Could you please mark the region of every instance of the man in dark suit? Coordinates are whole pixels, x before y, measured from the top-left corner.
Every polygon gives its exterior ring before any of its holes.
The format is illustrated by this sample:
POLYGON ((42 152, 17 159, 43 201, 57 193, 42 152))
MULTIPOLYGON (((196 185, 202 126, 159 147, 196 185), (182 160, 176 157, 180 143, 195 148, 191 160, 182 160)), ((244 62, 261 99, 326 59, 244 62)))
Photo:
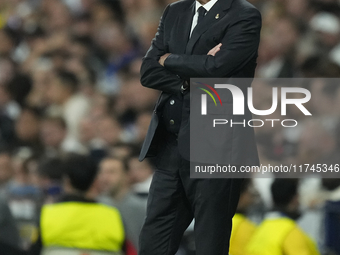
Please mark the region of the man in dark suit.
MULTIPOLYGON (((261 28, 261 14, 245 0, 184 0, 169 5, 164 12, 156 35, 149 50, 143 60, 141 71, 141 82, 143 86, 163 91, 156 105, 150 126, 140 154, 140 161, 147 157, 156 156, 156 168, 149 194, 147 216, 140 237, 140 255, 172 255, 176 253, 183 233, 194 217, 195 220, 196 255, 228 255, 232 219, 238 202, 241 179, 190 179, 190 130, 189 116, 190 112, 189 79, 195 77, 253 77, 255 68, 261 28)), ((248 164, 258 164, 258 159, 253 130, 244 132, 235 132, 234 137, 240 143, 246 142, 244 146, 234 145, 247 150, 239 151, 248 164)))

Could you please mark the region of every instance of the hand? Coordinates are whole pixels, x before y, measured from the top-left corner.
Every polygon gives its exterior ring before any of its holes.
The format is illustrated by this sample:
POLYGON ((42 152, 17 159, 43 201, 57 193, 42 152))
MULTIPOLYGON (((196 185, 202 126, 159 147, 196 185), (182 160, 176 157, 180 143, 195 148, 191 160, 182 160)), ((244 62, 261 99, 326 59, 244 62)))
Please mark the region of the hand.
POLYGON ((220 52, 220 48, 222 45, 222 43, 220 43, 217 45, 209 51, 207 55, 215 56, 215 55, 219 50, 220 52))
POLYGON ((163 66, 164 66, 164 62, 166 59, 171 53, 168 53, 164 54, 161 58, 160 56, 159 63, 163 66))

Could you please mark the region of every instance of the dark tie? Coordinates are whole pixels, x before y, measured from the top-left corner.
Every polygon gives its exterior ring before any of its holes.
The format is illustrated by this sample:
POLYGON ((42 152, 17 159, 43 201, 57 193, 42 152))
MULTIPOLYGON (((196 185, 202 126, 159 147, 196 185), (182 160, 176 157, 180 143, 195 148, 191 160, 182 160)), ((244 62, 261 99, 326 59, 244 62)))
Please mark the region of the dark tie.
POLYGON ((205 15, 207 11, 203 6, 202 6, 198 8, 197 13, 198 11, 198 16, 197 25, 202 21, 205 16, 205 15))

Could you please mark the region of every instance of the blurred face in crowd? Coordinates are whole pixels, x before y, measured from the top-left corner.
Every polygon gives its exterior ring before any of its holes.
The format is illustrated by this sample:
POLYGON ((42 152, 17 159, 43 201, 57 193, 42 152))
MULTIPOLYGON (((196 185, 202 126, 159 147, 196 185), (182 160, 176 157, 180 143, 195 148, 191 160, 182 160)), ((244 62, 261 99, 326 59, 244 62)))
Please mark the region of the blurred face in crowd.
POLYGON ((340 36, 339 34, 335 34, 323 32, 317 32, 317 37, 318 35, 319 42, 327 47, 332 47, 336 46, 339 41, 340 36))
POLYGON ((4 86, 0 84, 0 108, 6 105, 10 100, 10 96, 5 87, 6 86, 4 86))
POLYGON ((75 74, 80 84, 79 92, 87 96, 94 96, 94 87, 90 78, 90 74, 88 69, 85 67, 84 62, 81 61, 81 58, 85 58, 86 53, 85 50, 82 52, 80 44, 79 51, 78 50, 74 48, 75 52, 73 52, 73 57, 66 61, 66 62, 65 66, 67 70, 75 74))
POLYGON ((77 19, 79 20, 75 20, 75 21, 72 25, 72 33, 78 36, 90 36, 91 32, 91 23, 90 19, 77 19))
POLYGON ((10 54, 13 48, 14 48, 14 44, 11 38, 2 30, 0 30, 0 39, 1 43, 0 46, 0 55, 6 55, 10 54))
POLYGON ((0 184, 2 184, 6 182, 11 178, 12 174, 11 158, 9 154, 5 153, 0 153, 0 184))
POLYGON ((310 103, 313 108, 313 113, 319 113, 317 114, 327 115, 333 112, 334 102, 327 94, 323 93, 323 89, 324 89, 326 84, 323 80, 319 79, 314 79, 316 80, 313 80, 311 85, 310 90, 313 96, 311 98, 310 103))
POLYGON ((27 100, 28 104, 36 106, 45 106, 47 103, 48 99, 47 95, 49 80, 50 82, 51 73, 47 66, 46 70, 44 67, 40 66, 34 70, 33 71, 32 77, 33 85, 31 91, 28 96, 27 100))
MULTIPOLYGON (((123 7, 128 13, 131 12, 138 10, 143 10, 152 9, 156 6, 159 1, 151 0, 123 0, 122 3, 123 7)), ((176 0, 170 0, 167 2, 171 3, 175 1, 176 0)))
POLYGON ((251 182, 247 187, 245 191, 241 193, 237 209, 238 211, 245 212, 254 202, 257 193, 253 184, 251 182))
POLYGON ((120 24, 116 22, 109 22, 111 23, 107 23, 103 26, 97 31, 96 32, 95 38, 100 46, 111 53, 121 54, 125 52, 130 47, 130 43, 120 24))
POLYGON ((91 114, 94 118, 99 117, 99 118, 108 114, 109 114, 109 98, 106 96, 102 94, 94 94, 92 98, 92 105, 91 114))
POLYGON ((58 148, 60 146, 66 135, 66 128, 59 121, 55 120, 50 120, 46 119, 48 120, 43 120, 40 127, 40 131, 42 141, 45 146, 50 147, 58 148))
POLYGON ((80 128, 80 141, 85 144, 89 143, 91 140, 95 138, 96 134, 96 128, 94 124, 93 126, 93 120, 90 118, 84 118, 80 123, 79 130, 80 128))
POLYGON ((29 158, 31 159, 26 160, 24 164, 25 170, 27 172, 28 176, 27 175, 28 183, 35 186, 39 186, 41 184, 40 179, 38 172, 38 160, 33 158, 29 158))
POLYGON ((145 12, 140 15, 138 20, 136 22, 136 33, 137 33, 140 40, 142 46, 145 51, 149 48, 150 42, 154 37, 154 36, 157 31, 159 21, 159 17, 160 13, 156 12, 155 11, 151 9, 151 10, 145 12))
POLYGON ((112 147, 112 148, 109 154, 117 158, 121 159, 129 157, 130 154, 131 156, 132 150, 132 149, 130 145, 128 144, 122 144, 112 147))
POLYGON ((29 177, 28 169, 26 167, 25 163, 27 160, 27 159, 26 155, 19 155, 23 152, 20 152, 14 156, 13 157, 12 162, 13 176, 13 180, 17 183, 25 185, 29 183, 31 181, 29 177))
MULTIPOLYGON (((82 65, 81 61, 85 59, 88 56, 89 52, 88 48, 84 45, 78 42, 73 41, 70 46, 69 51, 70 55, 72 55, 72 58, 67 62, 71 62, 71 68, 67 68, 70 70, 74 72, 75 73, 81 72, 83 67, 80 65, 82 65), (74 63, 75 61, 76 59, 78 62, 79 63, 74 63)), ((69 67, 70 65, 69 63, 68 63, 67 64, 69 67)))
POLYGON ((305 18, 306 14, 306 9, 307 11, 308 4, 307 0, 287 0, 285 4, 286 4, 287 11, 294 16, 298 18, 302 18, 301 17, 305 18))
POLYGON ((112 21, 113 15, 112 11, 104 4, 103 4, 99 1, 97 1, 92 7, 90 10, 91 12, 91 16, 97 28, 100 27, 108 22, 112 21))
POLYGON ((50 30, 54 30, 63 29, 67 28, 71 23, 71 17, 68 8, 64 5, 62 1, 51 0, 47 1, 45 1, 47 0, 43 1, 43 8, 48 17, 46 20, 47 25, 50 30))
POLYGON ((15 68, 13 62, 6 58, 0 58, 0 84, 4 84, 12 78, 15 72, 15 68))
POLYGON ((72 95, 72 91, 66 86, 63 85, 61 80, 54 74, 53 73, 52 78, 47 92, 47 96, 50 102, 56 104, 61 105, 67 101, 71 96, 72 95))
POLYGON ((137 157, 136 158, 132 158, 130 159, 128 164, 129 166, 129 172, 131 179, 132 183, 138 183, 142 182, 146 180, 153 174, 153 170, 151 166, 147 160, 140 162, 137 157))
POLYGON ((298 32, 293 21, 288 18, 283 18, 277 21, 274 31, 272 39, 275 43, 276 51, 281 54, 288 53, 292 48, 294 46, 298 39, 298 32))
POLYGON ((304 124, 306 125, 302 134, 299 141, 298 154, 298 159, 302 163, 309 163, 317 161, 318 159, 331 154, 335 150, 336 146, 336 142, 335 137, 332 133, 324 128, 320 122, 314 121, 309 122, 304 124))
POLYGON ((24 109, 18 119, 15 125, 16 134, 20 140, 27 141, 31 141, 37 139, 39 130, 39 119, 31 110, 25 109, 24 109))
POLYGON ((109 194, 113 196, 115 196, 124 188, 128 185, 128 176, 125 169, 123 164, 121 160, 108 158, 103 160, 100 164, 100 169, 98 177, 99 186, 101 187, 102 191, 109 194))
POLYGON ((115 145, 118 141, 119 143, 121 133, 121 129, 120 125, 117 120, 113 118, 108 116, 109 117, 104 117, 98 121, 97 126, 97 136, 100 138, 109 145, 115 145))
POLYGON ((300 215, 300 201, 299 196, 297 193, 292 199, 290 203, 288 204, 287 209, 288 212, 300 215))
POLYGON ((122 87, 119 95, 120 99, 124 102, 123 104, 127 106, 128 109, 132 109, 139 112, 140 111, 152 109, 153 106, 159 95, 159 93, 155 90, 151 90, 142 86, 141 86, 139 78, 136 78, 138 77, 127 80, 122 87))

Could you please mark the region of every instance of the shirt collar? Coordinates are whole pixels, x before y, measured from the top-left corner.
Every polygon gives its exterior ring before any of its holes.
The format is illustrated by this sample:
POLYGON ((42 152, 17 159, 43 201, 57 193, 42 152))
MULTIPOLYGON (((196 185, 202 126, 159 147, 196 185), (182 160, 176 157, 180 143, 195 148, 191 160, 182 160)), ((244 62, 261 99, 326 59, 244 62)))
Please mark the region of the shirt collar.
POLYGON ((197 13, 198 8, 202 6, 207 10, 207 12, 211 9, 218 0, 211 0, 207 3, 203 5, 196 0, 196 9, 195 9, 197 13))

